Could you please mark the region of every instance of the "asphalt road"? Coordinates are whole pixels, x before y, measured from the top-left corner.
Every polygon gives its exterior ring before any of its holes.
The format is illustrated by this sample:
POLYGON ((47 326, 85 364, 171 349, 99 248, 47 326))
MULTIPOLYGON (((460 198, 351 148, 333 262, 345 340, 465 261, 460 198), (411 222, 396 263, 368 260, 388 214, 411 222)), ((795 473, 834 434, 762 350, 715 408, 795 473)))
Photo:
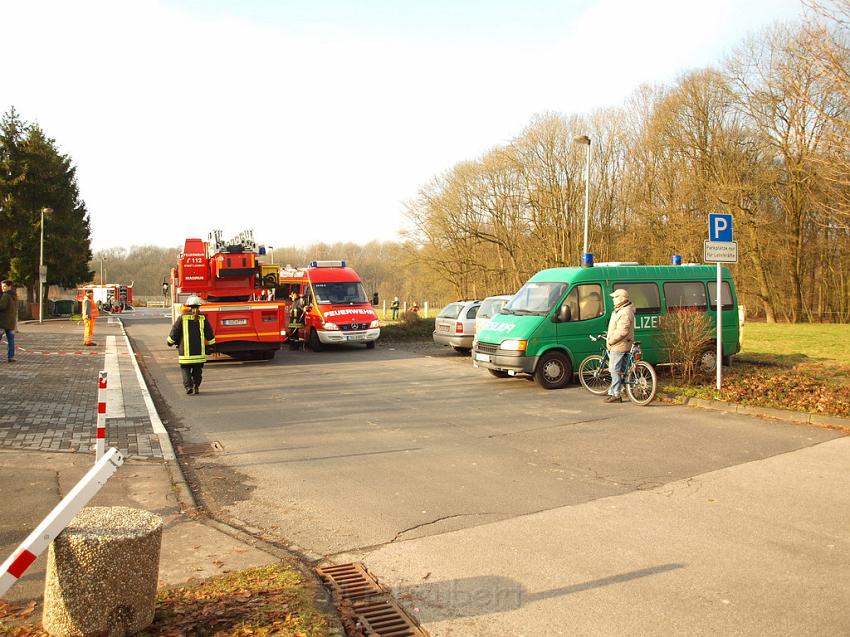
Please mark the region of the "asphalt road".
MULTIPOLYGON (((183 394, 175 352, 165 347, 168 321, 128 320, 128 331, 154 389, 167 407, 162 419, 182 436, 191 457, 191 474, 206 506, 228 521, 287 543, 306 556, 364 560, 377 575, 388 579, 400 598, 419 610, 427 628, 435 635, 601 634, 629 629, 629 607, 608 614, 610 625, 586 617, 560 632, 559 613, 573 615, 578 592, 639 580, 676 579, 679 569, 688 574, 685 586, 707 585, 688 566, 696 561, 717 564, 702 548, 716 545, 716 530, 695 519, 692 527, 713 536, 694 542, 688 529, 687 510, 660 503, 658 493, 694 494, 688 487, 742 467, 763 474, 763 463, 841 437, 833 431, 657 403, 643 408, 631 404, 607 405, 577 386, 547 392, 526 379, 496 379, 447 348, 394 349, 380 344, 375 350, 343 348, 318 353, 282 351, 270 362, 213 361, 207 365, 200 397, 183 394), (595 547, 594 539, 607 536, 618 555, 635 556, 635 546, 624 547, 630 532, 646 516, 671 516, 668 529, 646 530, 646 555, 667 538, 681 535, 700 558, 626 559, 607 575, 587 572, 588 579, 560 585, 550 568, 564 552, 564 529, 581 521, 569 536, 581 539, 585 571, 612 554, 595 547), (509 602, 477 609, 473 592, 508 590, 509 602), (441 588, 416 588, 442 567, 447 571, 441 588), (526 566, 542 556, 543 562, 529 572, 526 566)), ((740 616, 728 625, 689 605, 659 619, 654 611, 641 611, 656 623, 634 623, 638 634, 681 632, 697 635, 689 617, 710 633, 742 626, 740 616)), ((829 575, 816 569, 811 583, 801 580, 797 597, 829 575)), ((752 635, 769 627, 758 621, 740 633, 752 635)), ((746 536, 771 535, 766 529, 741 529, 746 536)), ((785 634, 794 634, 797 623, 779 622, 785 634)), ((850 632, 850 621, 843 610, 837 624, 850 632)), ((763 559, 784 559, 782 550, 763 559)), ((789 607, 775 602, 780 617, 789 607)), ((643 596, 660 594, 652 586, 643 596)))

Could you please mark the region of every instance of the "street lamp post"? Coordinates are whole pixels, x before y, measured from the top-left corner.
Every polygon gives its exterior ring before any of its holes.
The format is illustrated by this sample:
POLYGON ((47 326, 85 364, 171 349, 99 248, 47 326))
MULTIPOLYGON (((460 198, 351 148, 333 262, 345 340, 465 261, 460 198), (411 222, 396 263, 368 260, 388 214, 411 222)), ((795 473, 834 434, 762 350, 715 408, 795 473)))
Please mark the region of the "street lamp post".
POLYGON ((101 286, 105 285, 104 284, 104 261, 105 259, 102 255, 100 258, 100 276, 101 286))
POLYGON ((268 246, 268 248, 270 251, 270 258, 272 265, 275 261, 274 260, 274 247, 272 246, 268 246))
POLYGON ((574 138, 574 142, 586 146, 585 190, 584 223, 583 250, 582 253, 582 265, 589 261, 588 248, 588 230, 589 208, 589 182, 590 172, 591 150, 591 139, 586 135, 582 135, 574 138))
POLYGON ((49 214, 53 212, 51 208, 42 207, 40 211, 41 212, 40 235, 39 279, 39 323, 43 324, 43 304, 44 288, 46 281, 46 272, 44 264, 44 219, 45 213, 49 214))

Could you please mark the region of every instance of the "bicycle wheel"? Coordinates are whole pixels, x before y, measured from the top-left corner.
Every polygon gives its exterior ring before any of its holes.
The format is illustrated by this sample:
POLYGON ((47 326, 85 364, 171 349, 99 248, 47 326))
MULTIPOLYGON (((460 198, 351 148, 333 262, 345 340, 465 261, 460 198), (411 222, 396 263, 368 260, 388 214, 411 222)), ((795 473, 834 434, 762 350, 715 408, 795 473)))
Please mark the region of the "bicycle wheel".
POLYGON ((628 373, 625 381, 627 394, 633 402, 639 405, 647 405, 654 399, 657 388, 657 377, 654 368, 648 363, 644 361, 638 361, 631 369, 628 373))
POLYGON ((598 395, 602 395, 606 393, 611 383, 611 376, 607 366, 600 355, 591 355, 584 359, 581 364, 578 371, 579 379, 583 387, 593 394, 598 395))

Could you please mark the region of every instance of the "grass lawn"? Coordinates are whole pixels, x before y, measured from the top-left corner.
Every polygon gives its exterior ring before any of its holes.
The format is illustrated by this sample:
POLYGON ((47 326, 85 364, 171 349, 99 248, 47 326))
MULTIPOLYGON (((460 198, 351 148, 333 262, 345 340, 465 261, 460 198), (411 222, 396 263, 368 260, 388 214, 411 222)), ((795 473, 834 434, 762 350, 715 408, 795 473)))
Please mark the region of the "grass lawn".
POLYGON ((850 324, 784 324, 746 323, 743 333, 742 351, 737 357, 743 360, 756 360, 794 363, 806 361, 834 362, 850 366, 850 347, 844 346, 850 336, 850 324))

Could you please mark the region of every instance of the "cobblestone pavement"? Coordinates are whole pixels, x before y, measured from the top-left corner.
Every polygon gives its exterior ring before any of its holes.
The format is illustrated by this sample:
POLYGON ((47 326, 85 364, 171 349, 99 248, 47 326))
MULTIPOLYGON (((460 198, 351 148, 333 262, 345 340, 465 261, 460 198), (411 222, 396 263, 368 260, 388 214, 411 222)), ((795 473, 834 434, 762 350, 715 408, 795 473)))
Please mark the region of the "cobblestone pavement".
POLYGON ((22 323, 16 333, 17 363, 0 362, 0 447, 48 450, 63 450, 92 453, 95 445, 98 394, 97 383, 99 370, 108 370, 106 446, 117 448, 128 457, 163 458, 160 441, 153 429, 125 338, 117 321, 104 317, 98 321, 95 332, 96 347, 82 347, 82 327, 71 321, 48 321, 44 323, 22 323))

